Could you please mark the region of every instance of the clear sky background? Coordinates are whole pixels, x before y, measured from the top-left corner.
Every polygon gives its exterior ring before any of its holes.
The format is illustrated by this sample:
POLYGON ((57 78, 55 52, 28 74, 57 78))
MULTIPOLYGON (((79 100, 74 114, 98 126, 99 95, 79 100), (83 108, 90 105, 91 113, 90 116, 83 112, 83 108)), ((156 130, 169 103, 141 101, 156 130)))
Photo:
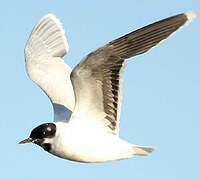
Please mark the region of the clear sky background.
POLYGON ((120 180, 124 179, 153 180, 177 180, 200 179, 200 68, 200 0, 194 0, 122 0, 80 1, 70 0, 52 1, 48 0, 38 1, 9 1, 0 2, 0 25, 1 29, 0 42, 0 72, 1 92, 0 97, 1 101, 0 136, 0 180, 36 180, 45 179, 52 180, 56 179, 77 180, 104 180, 111 179, 120 180), (47 122, 52 122, 53 117, 51 104, 46 96, 26 75, 24 59, 24 47, 32 29, 42 16, 48 13, 54 13, 62 22, 67 35, 70 51, 64 59, 72 68, 86 55, 100 46, 114 39, 143 26, 173 15, 194 9, 199 15, 193 23, 178 32, 172 37, 158 47, 147 53, 130 59, 124 76, 123 93, 123 103, 121 117, 121 137, 130 142, 141 145, 151 145, 158 148, 150 157, 135 157, 127 160, 98 164, 87 164, 74 162, 58 158, 46 152, 34 144, 21 145, 16 144, 21 140, 28 137, 31 130, 40 124, 47 122))

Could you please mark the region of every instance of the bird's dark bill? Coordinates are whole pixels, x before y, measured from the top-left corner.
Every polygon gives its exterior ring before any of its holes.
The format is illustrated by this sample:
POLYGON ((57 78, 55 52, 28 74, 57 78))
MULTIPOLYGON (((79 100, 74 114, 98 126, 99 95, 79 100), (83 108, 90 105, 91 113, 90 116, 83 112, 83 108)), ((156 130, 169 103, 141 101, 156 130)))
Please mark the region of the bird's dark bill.
POLYGON ((29 138, 27 139, 26 139, 18 143, 21 144, 29 143, 33 142, 33 139, 29 138))

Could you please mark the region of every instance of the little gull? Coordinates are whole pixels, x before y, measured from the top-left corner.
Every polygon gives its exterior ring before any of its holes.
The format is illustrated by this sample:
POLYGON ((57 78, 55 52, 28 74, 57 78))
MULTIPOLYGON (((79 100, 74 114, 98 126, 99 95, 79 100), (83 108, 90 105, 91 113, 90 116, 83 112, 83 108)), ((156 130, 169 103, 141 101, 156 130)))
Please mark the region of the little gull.
POLYGON ((40 146, 45 150, 59 157, 75 161, 84 162, 102 162, 118 160, 129 158, 136 155, 143 156, 149 155, 154 149, 153 147, 140 146, 132 144, 120 139, 119 134, 119 126, 121 103, 122 76, 126 59, 146 52, 162 42, 179 29, 185 25, 190 23, 196 16, 194 12, 186 12, 154 23, 132 32, 108 43, 86 56, 73 70, 63 61, 62 57, 67 53, 69 48, 64 31, 60 22, 54 15, 50 14, 43 17, 35 26, 25 47, 26 70, 30 78, 45 92, 52 102, 54 110, 54 123, 45 123, 33 129, 28 139, 21 141, 20 144, 32 142, 40 146))

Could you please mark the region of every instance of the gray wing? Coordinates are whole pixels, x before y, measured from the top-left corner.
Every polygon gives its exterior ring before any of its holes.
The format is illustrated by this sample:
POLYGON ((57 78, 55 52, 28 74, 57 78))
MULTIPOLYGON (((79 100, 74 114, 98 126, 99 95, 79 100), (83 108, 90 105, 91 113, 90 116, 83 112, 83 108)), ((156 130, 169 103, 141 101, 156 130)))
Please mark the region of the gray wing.
POLYGON ((50 99, 53 105, 54 111, 54 121, 69 120, 75 103, 73 88, 71 82, 70 78, 71 68, 63 61, 62 57, 67 53, 69 48, 65 35, 64 31, 60 22, 54 15, 48 14, 41 19, 35 26, 26 45, 25 50, 26 69, 29 76, 47 95, 50 99))
POLYGON ((100 48, 90 54, 79 63, 71 73, 71 79, 74 89, 76 102, 74 111, 72 115, 72 119, 79 119, 90 125, 103 128, 108 132, 118 135, 119 133, 119 124, 121 104, 121 97, 122 75, 125 59, 144 53, 154 47, 167 38, 173 33, 190 22, 196 15, 192 12, 186 13, 171 17, 152 24, 130 33, 122 37, 112 41, 100 48))

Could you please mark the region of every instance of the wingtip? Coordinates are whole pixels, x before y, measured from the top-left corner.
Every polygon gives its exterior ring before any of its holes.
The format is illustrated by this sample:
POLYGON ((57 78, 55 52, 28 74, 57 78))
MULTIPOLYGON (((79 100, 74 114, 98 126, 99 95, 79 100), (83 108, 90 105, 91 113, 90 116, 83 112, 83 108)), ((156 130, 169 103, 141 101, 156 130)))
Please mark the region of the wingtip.
POLYGON ((47 13, 49 14, 44 15, 42 19, 45 18, 49 18, 53 20, 57 25, 60 29, 61 32, 63 36, 63 39, 65 39, 64 44, 66 51, 67 53, 69 50, 69 46, 67 42, 65 30, 64 29, 62 23, 59 18, 57 18, 55 14, 51 13, 47 13))
POLYGON ((45 15, 44 14, 43 18, 49 17, 56 18, 56 17, 53 13, 49 13, 45 15))
POLYGON ((187 17, 188 20, 186 24, 188 24, 192 22, 196 17, 197 15, 195 11, 190 11, 183 14, 187 17))
POLYGON ((56 29, 60 31, 60 36, 61 34, 60 38, 62 39, 62 51, 64 48, 64 51, 61 56, 64 56, 67 52, 68 54, 69 48, 69 46, 67 40, 65 31, 61 22, 58 17, 55 17, 57 16, 52 13, 47 13, 49 14, 44 15, 35 26, 32 32, 32 34, 36 33, 42 35, 44 35, 44 33, 40 33, 41 30, 41 32, 45 30, 44 28, 47 26, 48 22, 51 22, 50 25, 56 27, 56 29), (55 26, 54 25, 55 23, 55 26))

